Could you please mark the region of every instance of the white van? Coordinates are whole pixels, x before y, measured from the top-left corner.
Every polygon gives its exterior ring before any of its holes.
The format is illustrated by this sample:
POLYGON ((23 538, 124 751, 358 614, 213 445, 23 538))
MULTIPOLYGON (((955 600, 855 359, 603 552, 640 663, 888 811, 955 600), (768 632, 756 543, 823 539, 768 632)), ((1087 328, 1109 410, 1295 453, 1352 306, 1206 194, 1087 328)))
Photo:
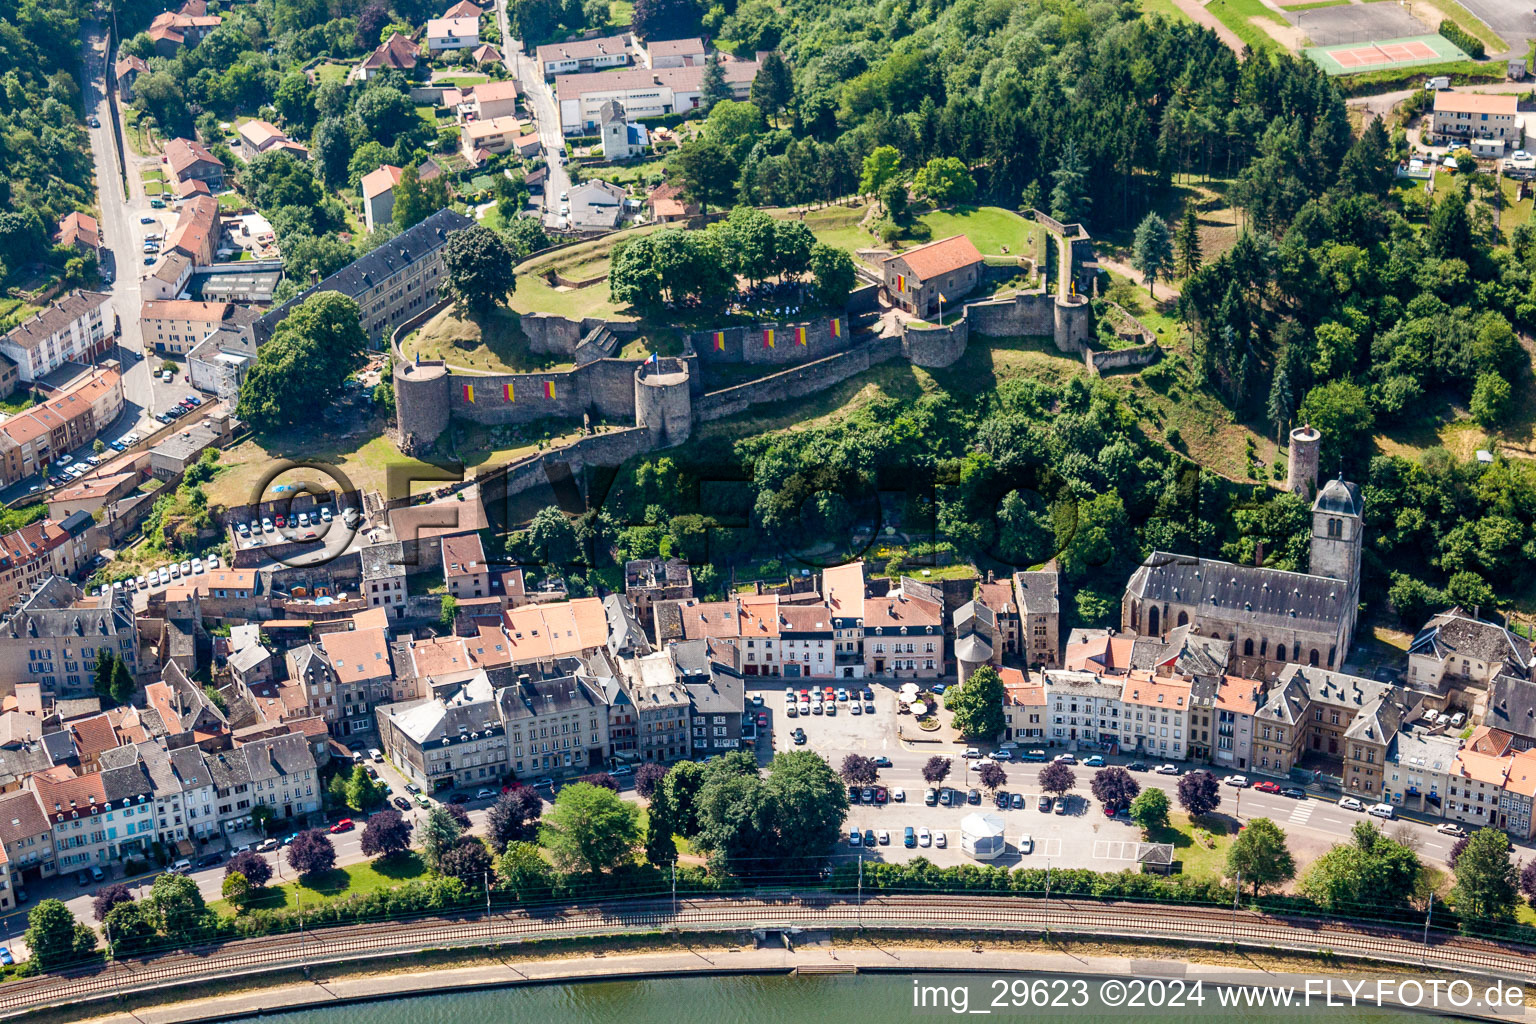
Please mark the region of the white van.
POLYGON ((1395 810, 1392 804, 1386 803, 1378 803, 1367 808, 1370 815, 1386 819, 1391 819, 1395 817, 1395 810))

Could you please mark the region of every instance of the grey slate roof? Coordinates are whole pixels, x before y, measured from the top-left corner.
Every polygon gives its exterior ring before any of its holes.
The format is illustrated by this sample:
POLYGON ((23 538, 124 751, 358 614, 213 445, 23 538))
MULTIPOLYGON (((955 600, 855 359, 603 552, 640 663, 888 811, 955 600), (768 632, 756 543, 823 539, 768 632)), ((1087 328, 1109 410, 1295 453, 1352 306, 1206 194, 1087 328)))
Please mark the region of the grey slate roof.
POLYGON ((250 783, 250 777, 243 749, 211 753, 206 757, 205 762, 214 784, 218 789, 226 790, 250 783))
POLYGON ((449 233, 474 226, 474 220, 445 207, 354 261, 264 316, 253 326, 258 343, 263 343, 294 306, 318 291, 336 291, 354 298, 441 246, 449 233))
POLYGON ((1026 613, 1033 614, 1059 614, 1059 573, 1048 571, 1025 571, 1013 574, 1015 598, 1026 613))
POLYGON ((1328 704, 1363 713, 1385 698, 1400 703, 1403 692, 1392 684, 1329 670, 1289 663, 1283 668, 1256 714, 1268 721, 1297 722, 1310 702, 1328 704))
POLYGON ((1536 682, 1506 674, 1501 674, 1496 677, 1490 690, 1484 724, 1519 736, 1528 737, 1536 736, 1536 682))
POLYGON ((169 752, 169 757, 172 767, 183 790, 190 791, 211 785, 213 781, 206 757, 201 749, 195 746, 185 746, 169 752))
POLYGON ((313 755, 304 736, 291 733, 252 741, 240 748, 245 756, 248 778, 254 782, 264 781, 305 771, 313 771, 316 767, 313 755))
POLYGON ((563 676, 554 678, 517 683, 499 690, 496 699, 503 721, 508 723, 533 717, 594 708, 606 708, 606 703, 599 692, 585 680, 576 676, 563 676))
POLYGON ((1339 479, 1329 480, 1322 488, 1314 505, 1314 510, 1359 516, 1363 511, 1363 503, 1359 489, 1356 484, 1339 479))
POLYGON ((1348 586, 1344 581, 1258 566, 1238 565, 1223 561, 1155 552, 1133 574, 1126 591, 1148 602, 1191 606, 1214 616, 1268 627, 1334 633, 1351 612, 1347 606, 1348 586))
POLYGON ((106 800, 115 804, 122 802, 137 802, 141 797, 147 800, 152 798, 154 793, 153 783, 148 773, 138 763, 119 767, 101 770, 102 787, 106 800))
POLYGON ((405 574, 405 559, 403 545, 399 540, 365 546, 361 549, 360 554, 362 570, 363 581, 391 578, 405 574))
POLYGON ((68 637, 109 639, 132 630, 134 626, 131 609, 114 601, 111 607, 74 607, 79 591, 68 580, 55 576, 49 578, 26 596, 18 607, 0 625, 0 635, 12 637, 68 637))
POLYGON ((1456 657, 1472 658, 1489 664, 1503 663, 1517 674, 1526 675, 1530 670, 1532 649, 1529 641, 1496 624, 1468 616, 1457 607, 1430 619, 1410 644, 1409 653, 1430 656, 1440 660, 1456 657))
POLYGON ((635 614, 632 603, 622 594, 613 593, 601 599, 608 624, 608 650, 617 657, 622 653, 645 654, 651 650, 649 641, 635 614))

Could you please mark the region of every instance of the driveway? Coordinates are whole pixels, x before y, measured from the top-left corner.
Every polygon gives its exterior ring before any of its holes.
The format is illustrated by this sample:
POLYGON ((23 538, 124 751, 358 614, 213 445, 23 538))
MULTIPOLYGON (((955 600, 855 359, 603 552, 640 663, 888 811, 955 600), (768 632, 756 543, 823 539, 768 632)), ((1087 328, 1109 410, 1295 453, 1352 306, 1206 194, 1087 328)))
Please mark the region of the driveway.
POLYGON ((515 76, 534 116, 548 170, 544 193, 544 222, 547 227, 561 227, 561 220, 558 212, 560 196, 568 192, 571 183, 567 169, 562 160, 564 153, 564 141, 558 107, 551 86, 544 78, 535 58, 524 52, 522 41, 512 38, 507 12, 506 0, 497 0, 497 19, 502 34, 504 59, 507 67, 515 76))

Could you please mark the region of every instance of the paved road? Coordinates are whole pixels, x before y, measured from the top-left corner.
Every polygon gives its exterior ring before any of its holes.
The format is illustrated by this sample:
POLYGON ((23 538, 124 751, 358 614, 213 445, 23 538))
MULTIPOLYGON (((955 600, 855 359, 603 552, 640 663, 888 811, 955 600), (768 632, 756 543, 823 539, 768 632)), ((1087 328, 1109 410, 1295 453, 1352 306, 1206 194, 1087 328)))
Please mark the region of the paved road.
POLYGON ((540 136, 548 171, 544 192, 544 222, 549 228, 562 226, 559 211, 560 197, 568 192, 571 183, 567 168, 563 162, 564 140, 558 108, 551 87, 545 80, 533 56, 524 52, 522 42, 511 35, 506 0, 498 0, 497 16, 502 35, 504 59, 508 68, 516 77, 527 102, 531 107, 540 136))
MULTIPOLYGON (((1529 41, 1536 33, 1536 15, 1530 0, 1461 0, 1462 5, 1496 32, 1512 49, 1506 52, 1508 56, 1527 58, 1530 52, 1529 41)), ((1489 52, 1488 57, 1500 57, 1505 55, 1489 52)))
POLYGON ((124 142, 116 135, 106 96, 106 36, 101 24, 88 21, 82 31, 86 66, 82 84, 86 113, 98 118, 101 128, 88 128, 94 162, 100 212, 99 222, 117 279, 106 289, 113 295, 113 307, 121 321, 120 353, 124 364, 124 392, 128 407, 121 421, 106 433, 110 439, 133 430, 135 422, 143 426, 141 434, 158 425, 146 418, 155 411, 149 364, 144 357, 139 327, 141 288, 143 229, 137 220, 149 208, 137 172, 130 175, 126 194, 117 155, 124 142))
MULTIPOLYGON (((1354 97, 1346 101, 1349 106, 1361 109, 1369 116, 1374 115, 1386 117, 1397 104, 1421 91, 1420 89, 1408 89, 1368 96, 1354 97)), ((1455 86, 1449 91, 1475 93, 1509 93, 1524 94, 1532 91, 1532 83, 1499 82, 1474 85, 1455 86)))

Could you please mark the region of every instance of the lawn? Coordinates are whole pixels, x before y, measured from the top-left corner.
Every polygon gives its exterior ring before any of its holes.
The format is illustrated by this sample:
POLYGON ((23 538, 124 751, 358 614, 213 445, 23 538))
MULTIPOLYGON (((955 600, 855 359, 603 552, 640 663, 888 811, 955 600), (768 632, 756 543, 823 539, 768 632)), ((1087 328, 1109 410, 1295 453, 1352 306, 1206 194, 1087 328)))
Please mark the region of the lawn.
POLYGON ((1289 26, 1288 22, 1280 15, 1266 6, 1259 0, 1212 0, 1206 6, 1207 10, 1216 17, 1237 36, 1256 51, 1274 48, 1279 45, 1272 36, 1254 23, 1252 19, 1264 19, 1281 26, 1289 26))
POLYGON ((521 330, 519 317, 499 308, 482 323, 457 318, 450 309, 441 312, 407 340, 403 347, 406 356, 430 359, 443 359, 451 365, 502 373, 517 373, 571 369, 573 365, 554 356, 537 355, 528 351, 527 341, 521 330))
POLYGON ((804 216, 784 210, 768 211, 780 219, 801 219, 816 237, 818 241, 852 252, 880 244, 878 239, 858 225, 867 212, 867 205, 862 204, 853 207, 835 206, 807 212, 804 216))
POLYGON ((920 216, 911 230, 900 241, 904 244, 918 244, 964 233, 984 255, 1002 255, 1006 246, 1008 254, 1017 255, 1028 251, 1036 225, 1016 212, 998 207, 957 207, 949 210, 934 210, 920 216))
POLYGON ((1505 178, 1500 178, 1504 207, 1500 215, 1500 227, 1507 238, 1516 228, 1530 219, 1533 207, 1533 199, 1518 200, 1519 183, 1505 178))
MULTIPOLYGON (((305 881, 284 881, 276 876, 267 889, 265 898, 252 903, 252 909, 296 909, 301 899, 305 905, 312 906, 349 896, 395 887, 427 874, 426 866, 413 851, 398 857, 382 858, 330 870, 305 881)), ((221 899, 210 904, 218 912, 227 916, 233 914, 233 909, 221 899)), ((282 870, 292 879, 292 870, 284 860, 282 870)))
MULTIPOLYGON (((273 434, 256 435, 223 452, 220 459, 221 472, 204 488, 209 506, 227 508, 247 505, 258 499, 256 489, 269 472, 274 460, 288 458, 313 462, 336 467, 354 487, 364 491, 385 490, 387 468, 391 466, 430 468, 428 464, 402 455, 387 438, 381 436, 381 424, 375 423, 340 438, 329 436, 321 428, 299 429, 273 434)), ((320 486, 336 487, 329 477, 315 470, 295 470, 283 476, 283 482, 291 483, 306 479, 320 486)))
POLYGON ((1189 877, 1205 879, 1219 879, 1224 876, 1227 853, 1237 828, 1235 820, 1221 814, 1212 815, 1196 824, 1184 812, 1172 812, 1168 826, 1148 834, 1148 842, 1173 843, 1175 859, 1183 862, 1183 873, 1189 877))
POLYGON ((143 168, 140 173, 146 195, 152 198, 166 195, 168 188, 165 173, 158 168, 143 168))
POLYGON ((622 310, 611 301, 605 282, 578 290, 552 285, 544 275, 553 272, 572 280, 584 280, 606 275, 609 256, 614 244, 622 239, 656 230, 656 226, 644 226, 532 258, 518 267, 518 285, 509 305, 516 313, 548 312, 573 318, 600 317, 621 320, 638 318, 626 307, 622 310))
POLYGON ((350 70, 349 66, 345 64, 328 62, 321 65, 315 69, 316 80, 317 84, 324 84, 330 82, 344 83, 350 70))
POLYGON ((434 78, 432 85, 437 86, 462 89, 467 86, 482 84, 489 82, 489 76, 471 74, 459 76, 434 78))
POLYGON ((1160 15, 1169 20, 1174 22, 1191 20, 1188 15, 1171 0, 1141 0, 1139 5, 1145 15, 1160 15))

